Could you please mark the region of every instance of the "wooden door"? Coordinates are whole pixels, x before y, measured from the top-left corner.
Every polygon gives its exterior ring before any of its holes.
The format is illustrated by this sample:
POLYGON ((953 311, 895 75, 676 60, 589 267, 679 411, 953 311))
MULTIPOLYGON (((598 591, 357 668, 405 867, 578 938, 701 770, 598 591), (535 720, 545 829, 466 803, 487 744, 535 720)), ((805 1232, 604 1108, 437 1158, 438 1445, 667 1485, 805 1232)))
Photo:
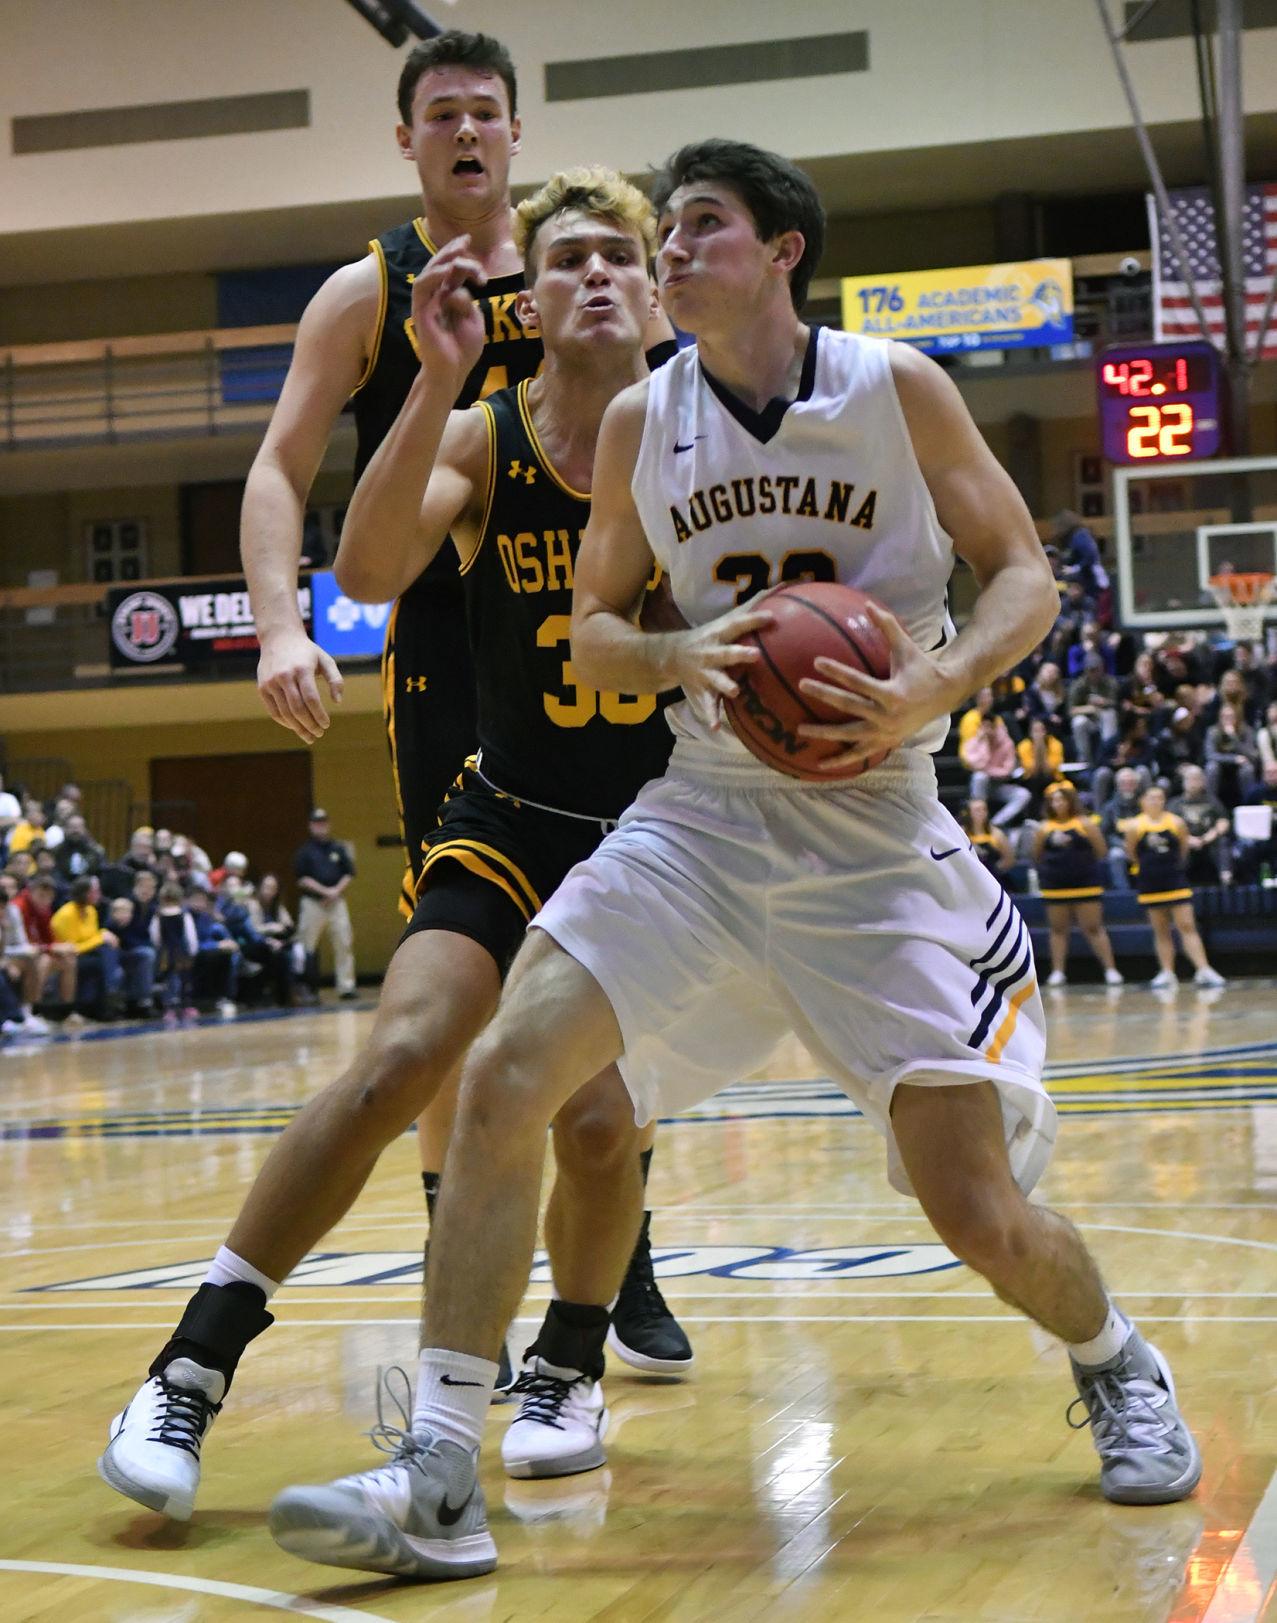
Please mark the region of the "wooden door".
POLYGON ((296 894, 291 873, 294 852, 308 838, 308 818, 312 803, 312 756, 304 749, 269 752, 153 759, 151 763, 151 798, 158 806, 186 803, 192 808, 186 815, 189 825, 174 830, 196 839, 217 866, 229 849, 242 851, 248 856, 250 876, 255 880, 264 872, 275 872, 295 913, 296 894))
POLYGON ((184 485, 181 490, 182 555, 183 573, 187 575, 240 575, 242 571, 239 550, 239 520, 244 488, 244 481, 219 481, 184 485))

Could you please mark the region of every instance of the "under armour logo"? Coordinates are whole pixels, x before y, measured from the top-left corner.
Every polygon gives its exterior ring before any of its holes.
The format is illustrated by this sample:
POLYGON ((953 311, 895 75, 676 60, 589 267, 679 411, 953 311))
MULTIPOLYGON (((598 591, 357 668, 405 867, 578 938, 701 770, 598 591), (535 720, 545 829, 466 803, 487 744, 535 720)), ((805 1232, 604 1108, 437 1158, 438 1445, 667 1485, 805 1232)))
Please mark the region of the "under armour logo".
POLYGON ((531 485, 535 482, 537 471, 534 465, 524 466, 519 459, 513 459, 510 464, 507 476, 512 479, 516 479, 522 476, 526 484, 531 485))
POLYGON ((405 691, 409 693, 422 693, 427 690, 428 680, 427 676, 408 676, 405 680, 405 691))

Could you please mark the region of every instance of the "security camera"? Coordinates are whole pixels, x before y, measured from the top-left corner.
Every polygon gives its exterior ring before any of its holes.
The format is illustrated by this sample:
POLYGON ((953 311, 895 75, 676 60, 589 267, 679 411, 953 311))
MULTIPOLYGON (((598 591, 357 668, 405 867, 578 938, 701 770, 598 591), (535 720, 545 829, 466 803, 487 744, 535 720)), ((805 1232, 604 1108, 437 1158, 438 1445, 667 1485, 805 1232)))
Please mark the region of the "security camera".
POLYGON ((1143 268, 1138 258, 1132 255, 1127 255, 1122 257, 1119 263, 1119 271, 1124 277, 1132 278, 1140 274, 1143 268))

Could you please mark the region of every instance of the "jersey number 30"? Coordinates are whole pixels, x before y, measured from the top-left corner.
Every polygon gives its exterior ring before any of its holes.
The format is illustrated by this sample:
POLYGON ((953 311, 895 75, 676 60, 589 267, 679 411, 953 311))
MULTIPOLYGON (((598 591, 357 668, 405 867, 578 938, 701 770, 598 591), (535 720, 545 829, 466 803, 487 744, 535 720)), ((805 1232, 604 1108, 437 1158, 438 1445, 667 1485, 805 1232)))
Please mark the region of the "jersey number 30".
MULTIPOLYGON (((727 554, 718 560, 713 571, 715 580, 726 583, 737 582, 735 603, 739 606, 772 584, 769 560, 759 554, 727 554)), ((832 582, 838 578, 835 560, 826 552, 819 550, 797 550, 786 553, 779 566, 779 582, 812 581, 832 582)))
MULTIPOLYGON (((656 709, 656 696, 651 694, 633 696, 591 689, 578 683, 569 657, 561 663, 561 693, 543 693, 543 703, 546 714, 555 725, 566 728, 578 728, 587 725, 597 713, 607 722, 617 725, 635 725, 646 721, 656 709)), ((538 628, 536 641, 539 648, 553 648, 570 641, 570 615, 556 614, 546 618, 538 628)))

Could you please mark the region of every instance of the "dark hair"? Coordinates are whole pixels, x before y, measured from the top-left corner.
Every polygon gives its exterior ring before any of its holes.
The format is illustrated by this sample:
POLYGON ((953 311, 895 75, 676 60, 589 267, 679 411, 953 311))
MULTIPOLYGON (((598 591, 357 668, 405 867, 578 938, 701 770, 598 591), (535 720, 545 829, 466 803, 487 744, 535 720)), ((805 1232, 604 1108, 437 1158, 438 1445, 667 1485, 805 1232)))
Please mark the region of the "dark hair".
POLYGON ((698 181, 726 183, 738 194, 752 216, 759 239, 766 241, 791 230, 800 232, 805 242, 803 256, 790 274, 790 292, 795 311, 801 311, 825 242, 825 211, 814 186, 807 175, 787 159, 747 143, 715 138, 685 145, 672 156, 654 178, 651 198, 659 215, 677 188, 698 181))
POLYGON ((458 66, 499 77, 506 87, 511 118, 515 115, 517 106, 517 84, 515 68, 507 48, 492 36, 451 29, 415 46, 405 60, 398 83, 397 101, 402 123, 411 124, 412 102, 418 82, 424 74, 436 68, 458 66))
POLYGON ((74 879, 70 885, 69 894, 71 901, 78 903, 85 902, 92 893, 94 882, 93 878, 88 876, 81 876, 74 879))
POLYGON ((1064 795, 1068 804, 1067 819, 1076 818, 1082 816, 1082 807, 1076 786, 1066 780, 1060 780, 1047 785, 1043 793, 1043 810, 1050 816, 1049 803, 1054 795, 1064 795))

